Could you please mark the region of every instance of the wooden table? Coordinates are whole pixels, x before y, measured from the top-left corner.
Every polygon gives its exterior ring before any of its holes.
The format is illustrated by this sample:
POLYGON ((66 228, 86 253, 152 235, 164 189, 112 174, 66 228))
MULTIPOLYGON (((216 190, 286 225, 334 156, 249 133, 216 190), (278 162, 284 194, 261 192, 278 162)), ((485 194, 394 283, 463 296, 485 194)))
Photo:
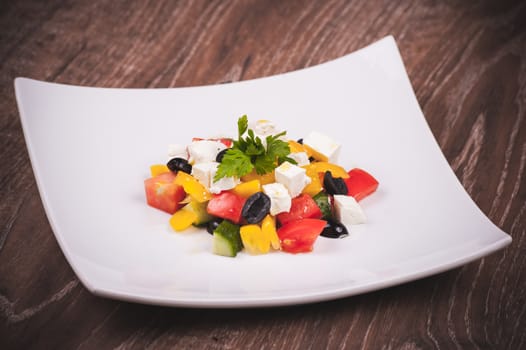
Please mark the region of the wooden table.
POLYGON ((264 1, 112 1, 60 0, 38 1, 23 0, 0 4, 0 343, 0 349, 71 348, 231 348, 318 349, 331 348, 398 349, 526 349, 526 3, 519 1, 264 1), (345 55, 391 33, 395 37, 426 119, 458 178, 485 214, 514 239, 510 247, 457 269, 411 283, 345 299, 308 305, 261 309, 206 310, 145 306, 95 297, 83 287, 64 258, 46 218, 27 155, 14 95, 13 78, 23 76, 49 81, 91 86, 152 88, 212 84, 256 78, 307 67, 345 55))

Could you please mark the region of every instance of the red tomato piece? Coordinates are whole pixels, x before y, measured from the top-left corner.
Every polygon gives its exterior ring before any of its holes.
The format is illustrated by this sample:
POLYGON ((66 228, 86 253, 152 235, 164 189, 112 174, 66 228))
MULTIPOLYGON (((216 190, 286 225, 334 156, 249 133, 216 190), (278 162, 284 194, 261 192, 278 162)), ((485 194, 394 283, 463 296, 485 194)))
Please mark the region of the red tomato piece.
POLYGON ((372 193, 375 192, 378 187, 379 183, 375 178, 364 170, 357 168, 353 168, 348 173, 350 178, 344 179, 347 186, 348 191, 348 195, 354 197, 358 201, 366 197, 372 193))
POLYGON ((283 212, 277 215, 278 220, 283 226, 289 222, 301 219, 309 218, 318 219, 322 218, 322 213, 320 209, 314 200, 309 194, 303 194, 299 196, 292 199, 291 203, 291 207, 289 212, 283 212))
POLYGON ((237 224, 240 223, 242 216, 242 209, 245 202, 245 199, 231 192, 225 191, 217 195, 214 195, 212 199, 208 202, 207 211, 209 214, 225 219, 227 219, 237 224))
POLYGON ((192 140, 193 142, 196 141, 208 140, 213 141, 218 141, 222 143, 228 148, 230 148, 232 145, 233 144, 233 140, 229 138, 202 138, 194 137, 192 140))
POLYGON ((313 245, 323 230, 327 222, 323 220, 307 218, 290 222, 280 227, 277 232, 279 238, 281 242, 281 249, 286 252, 292 253, 309 252, 313 250, 313 245))
POLYGON ((170 214, 174 214, 182 205, 180 203, 186 196, 183 187, 173 183, 175 176, 172 172, 167 172, 145 180, 144 183, 147 203, 153 207, 164 211, 170 214))

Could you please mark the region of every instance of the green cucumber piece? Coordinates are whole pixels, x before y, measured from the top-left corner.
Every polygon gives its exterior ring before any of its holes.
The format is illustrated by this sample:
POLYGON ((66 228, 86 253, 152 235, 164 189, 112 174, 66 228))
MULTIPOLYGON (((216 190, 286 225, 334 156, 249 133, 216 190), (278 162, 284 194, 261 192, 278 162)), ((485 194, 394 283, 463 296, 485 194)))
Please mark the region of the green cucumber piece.
POLYGON ((219 225, 214 231, 213 236, 213 253, 219 255, 230 257, 235 257, 237 254, 243 247, 240 234, 240 227, 232 223, 227 220, 223 220, 219 225))
POLYGON ((322 213, 322 219, 328 220, 333 218, 333 216, 330 202, 329 201, 329 197, 326 193, 322 191, 315 195, 313 198, 316 203, 320 209, 322 213))
POLYGON ((197 219, 196 220, 193 224, 195 226, 201 226, 207 223, 213 219, 213 216, 209 215, 207 211, 207 202, 201 203, 198 202, 194 200, 192 200, 192 201, 185 205, 182 209, 188 210, 195 213, 197 215, 197 219))

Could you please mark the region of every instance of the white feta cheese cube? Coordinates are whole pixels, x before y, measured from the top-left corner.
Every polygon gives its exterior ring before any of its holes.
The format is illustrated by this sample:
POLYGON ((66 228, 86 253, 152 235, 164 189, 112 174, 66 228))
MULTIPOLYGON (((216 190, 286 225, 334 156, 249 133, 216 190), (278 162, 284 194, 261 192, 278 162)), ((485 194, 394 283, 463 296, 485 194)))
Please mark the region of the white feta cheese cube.
POLYGON ((316 159, 316 156, 320 157, 322 161, 327 161, 333 163, 337 163, 341 145, 336 142, 332 139, 324 134, 317 132, 312 132, 303 139, 303 143, 308 146, 312 148, 319 155, 313 154, 316 159))
POLYGON ((179 158, 188 159, 188 156, 187 151, 185 146, 177 144, 170 144, 168 147, 168 156, 170 159, 175 158, 179 158))
POLYGON ((306 174, 306 170, 298 166, 294 165, 289 162, 285 162, 278 166, 275 170, 275 176, 276 182, 283 184, 287 189, 291 197, 293 198, 299 195, 305 186, 309 184, 312 180, 306 174))
POLYGON ((224 177, 215 182, 214 183, 214 178, 216 174, 219 163, 215 162, 215 167, 211 170, 210 174, 210 178, 209 191, 212 193, 217 194, 223 191, 228 190, 233 188, 240 183, 239 179, 235 177, 224 177))
POLYGON ((206 162, 211 162, 216 160, 216 157, 219 152, 226 148, 224 144, 219 141, 207 140, 200 140, 198 141, 193 141, 188 147, 189 160, 191 164, 196 164, 206 162))
POLYGON ((283 184, 279 183, 270 183, 262 186, 264 193, 269 197, 271 201, 270 214, 275 215, 282 212, 288 212, 291 207, 291 197, 287 189, 283 184))
POLYGON ((216 194, 222 191, 232 189, 240 182, 238 178, 232 177, 226 177, 222 178, 216 182, 213 180, 217 171, 219 163, 215 162, 196 163, 192 168, 192 175, 212 193, 216 194))
POLYGON ((334 201, 335 213, 336 219, 346 226, 349 225, 361 224, 366 222, 366 217, 361 207, 358 203, 352 196, 340 195, 334 195, 334 201))
POLYGON ((203 185, 208 189, 210 187, 211 177, 211 173, 216 170, 218 163, 214 162, 205 162, 201 163, 198 163, 192 166, 192 171, 191 175, 196 179, 203 185))
MULTIPOLYGON (((249 128, 253 130, 256 137, 260 138, 264 147, 268 146, 266 142, 266 137, 280 133, 282 130, 278 129, 274 123, 268 120, 257 120, 256 122, 249 125, 249 128)), ((285 135, 283 135, 278 139, 285 141, 287 140, 285 135)))
POLYGON ((275 124, 272 122, 268 120, 257 120, 254 126, 253 127, 254 133, 260 136, 264 137, 278 133, 278 131, 275 124))
POLYGON ((290 153, 288 157, 296 161, 298 166, 302 166, 310 164, 309 158, 306 152, 293 152, 295 153, 290 153))

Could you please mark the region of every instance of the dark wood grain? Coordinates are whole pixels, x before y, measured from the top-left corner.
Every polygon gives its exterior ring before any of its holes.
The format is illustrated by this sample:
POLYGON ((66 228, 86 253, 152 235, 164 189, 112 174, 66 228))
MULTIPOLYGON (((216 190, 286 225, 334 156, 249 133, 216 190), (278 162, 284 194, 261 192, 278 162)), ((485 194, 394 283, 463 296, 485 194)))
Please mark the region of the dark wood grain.
POLYGON ((217 349, 257 348, 290 349, 525 349, 526 340, 526 4, 522 1, 264 1, 93 1, 81 0, 22 1, 0 2, 0 349, 198 348, 217 349), (431 128, 454 171, 473 199, 490 219, 513 237, 513 243, 506 249, 452 271, 407 284, 359 296, 315 304, 272 309, 200 310, 149 306, 97 298, 84 289, 62 255, 44 213, 26 151, 13 90, 13 79, 18 76, 79 85, 113 87, 166 87, 200 85, 257 78, 310 66, 345 55, 390 33, 396 39, 418 99, 431 128))

